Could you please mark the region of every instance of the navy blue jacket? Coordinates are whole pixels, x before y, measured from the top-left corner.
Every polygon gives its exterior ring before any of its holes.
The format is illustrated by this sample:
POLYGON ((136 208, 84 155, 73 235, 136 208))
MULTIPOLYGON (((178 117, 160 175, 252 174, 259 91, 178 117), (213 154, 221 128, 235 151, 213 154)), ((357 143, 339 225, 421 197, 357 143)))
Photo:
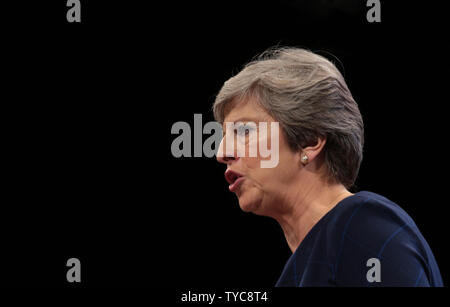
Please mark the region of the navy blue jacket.
POLYGON ((368 191, 361 191, 344 199, 316 223, 287 262, 276 286, 287 286, 291 287, 304 286, 404 286, 409 287, 444 286, 437 263, 429 246, 410 216, 396 204, 382 196, 368 191))

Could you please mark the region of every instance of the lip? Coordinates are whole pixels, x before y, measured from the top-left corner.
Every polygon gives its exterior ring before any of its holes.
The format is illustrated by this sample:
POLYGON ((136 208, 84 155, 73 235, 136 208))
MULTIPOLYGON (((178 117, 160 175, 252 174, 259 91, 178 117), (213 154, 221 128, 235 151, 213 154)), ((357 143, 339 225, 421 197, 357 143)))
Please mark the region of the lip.
POLYGON ((232 192, 236 192, 237 189, 240 183, 246 179, 244 177, 240 177, 234 181, 234 183, 229 185, 229 190, 232 192))
POLYGON ((240 183, 245 179, 243 175, 237 172, 230 169, 227 169, 225 173, 225 177, 227 181, 230 185, 229 184, 229 189, 231 192, 235 192, 240 183))

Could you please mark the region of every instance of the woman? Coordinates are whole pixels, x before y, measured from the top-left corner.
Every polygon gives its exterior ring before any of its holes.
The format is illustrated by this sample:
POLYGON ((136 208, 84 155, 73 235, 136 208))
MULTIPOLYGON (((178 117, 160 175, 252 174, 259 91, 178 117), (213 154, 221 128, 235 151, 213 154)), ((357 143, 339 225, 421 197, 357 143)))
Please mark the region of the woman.
POLYGON ((411 217, 396 204, 380 195, 365 191, 354 193, 349 192, 357 176, 362 158, 364 130, 361 114, 342 76, 333 64, 323 57, 303 49, 293 48, 280 48, 267 51, 250 63, 240 73, 226 81, 216 98, 213 108, 215 119, 223 125, 224 136, 219 148, 218 161, 227 165, 225 176, 230 185, 229 189, 237 195, 241 210, 274 218, 282 228, 288 244, 293 253, 289 259, 276 285, 281 286, 442 286, 442 279, 432 252, 411 217), (261 167, 261 162, 269 158, 260 154, 249 155, 250 148, 263 141, 269 146, 278 145, 276 167, 261 167), (279 123, 279 134, 265 133, 262 124, 279 123), (235 143, 243 145, 244 150, 239 151, 235 143))

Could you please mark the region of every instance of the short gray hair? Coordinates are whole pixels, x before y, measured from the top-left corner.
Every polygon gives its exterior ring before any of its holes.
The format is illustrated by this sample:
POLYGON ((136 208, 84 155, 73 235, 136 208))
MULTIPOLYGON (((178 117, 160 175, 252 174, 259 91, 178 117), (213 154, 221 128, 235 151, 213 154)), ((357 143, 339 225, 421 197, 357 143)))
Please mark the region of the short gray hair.
POLYGON ((225 108, 228 103, 242 101, 251 97, 279 123, 288 140, 290 147, 295 151, 317 143, 318 137, 327 139, 322 153, 327 170, 328 179, 342 184, 348 188, 352 187, 358 174, 363 154, 364 132, 363 122, 359 109, 350 92, 342 75, 332 62, 324 57, 304 49, 289 47, 278 47, 267 50, 246 65, 238 74, 226 81, 217 96, 213 106, 214 117, 217 122, 223 123, 225 115, 225 108))

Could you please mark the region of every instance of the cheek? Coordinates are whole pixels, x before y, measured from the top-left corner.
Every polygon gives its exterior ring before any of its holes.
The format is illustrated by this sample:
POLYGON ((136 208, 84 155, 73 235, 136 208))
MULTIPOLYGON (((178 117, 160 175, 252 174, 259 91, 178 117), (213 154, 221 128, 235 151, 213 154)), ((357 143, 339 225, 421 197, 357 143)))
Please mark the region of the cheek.
POLYGON ((282 178, 283 174, 278 167, 274 168, 260 168, 260 159, 256 158, 244 158, 245 162, 243 161, 246 165, 247 169, 247 177, 250 179, 248 183, 249 185, 258 187, 259 189, 264 190, 273 185, 282 178))
POLYGON ((253 135, 248 139, 247 139, 245 143, 240 143, 238 147, 239 155, 240 153, 240 158, 245 165, 245 167, 249 170, 254 170, 260 168, 261 163, 260 162, 261 159, 259 155, 259 151, 258 147, 259 143, 257 138, 253 135))
POLYGON ((247 189, 252 187, 256 187, 261 190, 267 183, 268 178, 270 178, 270 173, 267 171, 270 169, 264 169, 260 167, 260 159, 256 157, 241 157, 240 162, 244 165, 245 169, 245 174, 248 180, 243 184, 247 189))
MULTIPOLYGON (((239 157, 247 170, 247 176, 258 185, 264 186, 265 184, 273 182, 279 180, 283 177, 283 172, 289 170, 289 166, 284 163, 279 162, 276 167, 270 168, 261 168, 261 161, 266 160, 270 160, 271 156, 266 157, 262 157, 260 154, 259 147, 258 148, 256 157, 249 157, 245 155, 239 157)), ((251 146, 260 146, 259 139, 253 139, 248 142, 246 148, 248 154, 248 148, 251 146)), ((270 138, 267 140, 268 146, 265 144, 264 148, 270 148, 271 142, 270 138)), ((279 151, 277 152, 280 161, 283 157, 279 154, 283 154, 279 151)))
POLYGON ((264 190, 268 189, 279 188, 279 185, 289 181, 294 176, 297 169, 295 166, 296 162, 295 157, 295 153, 290 150, 283 136, 280 138, 274 138, 278 145, 277 147, 278 163, 276 167, 270 168, 261 168, 261 161, 271 159, 271 157, 261 157, 259 153, 259 149, 261 137, 265 137, 266 143, 262 145, 265 149, 270 150, 272 145, 272 139, 270 135, 260 135, 259 138, 250 138, 246 145, 247 152, 248 154, 248 147, 256 145, 258 149, 257 153, 257 157, 246 157, 244 156, 240 158, 247 169, 247 174, 252 184, 257 186, 264 190))
POLYGON ((281 150, 280 152, 279 161, 276 167, 272 168, 260 168, 260 159, 256 159, 251 162, 253 169, 249 172, 252 176, 264 189, 275 190, 283 189, 284 185, 290 183, 297 174, 298 168, 295 166, 296 162, 295 155, 289 151, 285 151, 281 150))

